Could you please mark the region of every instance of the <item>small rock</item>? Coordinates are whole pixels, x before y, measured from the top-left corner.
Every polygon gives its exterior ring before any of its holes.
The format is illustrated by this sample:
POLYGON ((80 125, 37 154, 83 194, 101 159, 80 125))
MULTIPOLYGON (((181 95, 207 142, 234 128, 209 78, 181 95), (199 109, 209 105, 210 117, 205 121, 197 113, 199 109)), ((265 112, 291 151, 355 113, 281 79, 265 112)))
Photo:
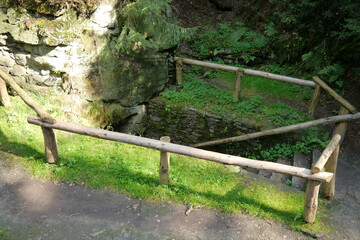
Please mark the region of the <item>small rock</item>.
POLYGON ((264 170, 260 170, 258 174, 264 177, 269 178, 272 176, 272 172, 264 170))
POLYGON ((25 67, 19 65, 15 65, 10 71, 10 75, 11 74, 15 76, 21 76, 25 74, 26 74, 26 70, 25 67))
POLYGON ((49 76, 50 74, 50 70, 41 70, 40 74, 43 76, 49 76))
POLYGON ((6 39, 7 39, 6 35, 0 35, 0 45, 6 45, 6 39))
POLYGON ((28 54, 29 55, 25 54, 15 54, 15 61, 18 65, 25 66, 27 63, 27 58, 28 58, 31 56, 28 54))
POLYGON ((0 59, 0 65, 7 66, 7 67, 11 67, 15 65, 15 61, 9 56, 2 56, 0 59))
POLYGON ((91 21, 92 21, 97 24, 102 28, 111 27, 111 25, 113 25, 116 19, 116 17, 113 6, 108 5, 104 5, 98 7, 91 17, 91 21))

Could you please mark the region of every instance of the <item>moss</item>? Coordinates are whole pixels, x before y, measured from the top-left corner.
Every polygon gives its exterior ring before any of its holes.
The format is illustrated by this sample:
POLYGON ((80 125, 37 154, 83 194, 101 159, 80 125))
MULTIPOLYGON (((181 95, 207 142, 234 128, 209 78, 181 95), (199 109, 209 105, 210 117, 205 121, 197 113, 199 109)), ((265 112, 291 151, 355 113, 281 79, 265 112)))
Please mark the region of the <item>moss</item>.
POLYGON ((7 0, 4 2, 9 2, 10 4, 20 6, 26 9, 34 11, 39 13, 56 16, 60 15, 63 9, 72 10, 80 14, 87 15, 93 11, 99 3, 99 0, 7 0))
POLYGON ((78 37, 81 33, 80 29, 82 28, 80 21, 78 21, 75 11, 68 11, 66 14, 54 20, 50 20, 45 18, 32 18, 27 20, 19 24, 24 26, 19 28, 36 33, 42 37, 42 41, 46 44, 51 46, 55 46, 61 44, 68 44, 72 42, 74 38, 78 37))
POLYGON ((126 116, 126 112, 125 108, 118 104, 114 103, 105 103, 102 101, 93 101, 89 106, 87 110, 87 114, 90 119, 97 125, 103 128, 104 127, 112 125, 114 123, 122 121, 126 116))

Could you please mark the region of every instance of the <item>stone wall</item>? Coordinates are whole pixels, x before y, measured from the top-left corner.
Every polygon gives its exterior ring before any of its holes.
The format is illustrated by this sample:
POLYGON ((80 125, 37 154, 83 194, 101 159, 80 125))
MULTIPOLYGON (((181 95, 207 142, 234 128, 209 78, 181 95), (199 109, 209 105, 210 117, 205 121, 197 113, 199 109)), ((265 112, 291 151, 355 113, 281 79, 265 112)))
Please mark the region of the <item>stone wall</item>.
POLYGON ((115 48, 116 42, 122 30, 122 25, 120 21, 121 10, 124 8, 122 0, 102 0, 97 8, 90 16, 84 17, 69 9, 58 12, 54 15, 41 13, 21 8, 13 8, 2 5, 0 9, 0 68, 12 76, 18 84, 27 90, 39 93, 45 90, 66 98, 73 108, 73 114, 85 115, 87 108, 93 109, 101 103, 101 109, 92 112, 91 116, 106 113, 110 115, 116 112, 117 117, 103 118, 94 116, 94 119, 102 119, 97 124, 103 126, 111 124, 121 124, 121 128, 132 133, 131 123, 139 130, 134 131, 140 134, 143 128, 138 125, 146 115, 146 103, 164 89, 169 80, 168 60, 171 55, 176 44, 151 55, 123 54, 115 48))

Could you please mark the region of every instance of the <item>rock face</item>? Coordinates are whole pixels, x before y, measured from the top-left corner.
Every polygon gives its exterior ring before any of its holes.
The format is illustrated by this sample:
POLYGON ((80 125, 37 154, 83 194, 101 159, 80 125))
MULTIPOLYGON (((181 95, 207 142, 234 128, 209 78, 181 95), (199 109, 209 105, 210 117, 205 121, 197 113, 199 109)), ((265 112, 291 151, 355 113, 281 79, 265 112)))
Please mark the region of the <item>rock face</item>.
MULTIPOLYGON (((131 126, 127 126, 126 123, 133 124, 138 129, 144 129, 139 122, 143 117, 145 104, 162 90, 169 81, 168 60, 179 42, 173 42, 147 54, 140 54, 136 51, 132 52, 123 52, 116 48, 119 36, 123 31, 123 27, 128 20, 126 16, 122 16, 123 0, 101 0, 99 5, 90 16, 85 17, 74 11, 46 8, 46 1, 42 1, 40 5, 31 5, 31 1, 26 1, 26 7, 32 11, 21 8, 13 8, 0 4, 0 68, 7 73, 11 74, 21 86, 35 86, 30 89, 35 90, 39 87, 45 87, 57 94, 75 98, 81 101, 73 101, 78 105, 79 113, 86 112, 88 105, 100 101, 105 108, 113 109, 113 105, 117 105, 119 109, 124 109, 124 113, 132 112, 132 114, 118 114, 116 122, 122 122, 122 128, 131 133, 131 126), (134 109, 139 112, 133 113, 134 109)), ((171 15, 171 10, 166 9, 166 15, 171 15)), ((106 125, 106 121, 99 124, 106 125)), ((165 22, 168 17, 164 16, 165 22)))

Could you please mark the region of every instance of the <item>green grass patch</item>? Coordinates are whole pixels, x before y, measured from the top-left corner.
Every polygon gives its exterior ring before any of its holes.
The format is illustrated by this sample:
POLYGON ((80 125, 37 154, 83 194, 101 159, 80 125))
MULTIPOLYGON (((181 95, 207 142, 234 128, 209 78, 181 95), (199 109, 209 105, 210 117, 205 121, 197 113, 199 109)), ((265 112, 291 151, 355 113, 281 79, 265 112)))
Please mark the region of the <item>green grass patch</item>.
MULTIPOLYGON (((162 100, 166 102, 168 107, 177 106, 187 106, 196 108, 217 115, 235 118, 248 119, 251 123, 255 124, 259 122, 263 123, 268 120, 274 123, 273 126, 287 125, 302 122, 306 120, 304 112, 281 102, 281 99, 269 103, 266 98, 268 96, 262 96, 261 91, 254 87, 262 84, 253 80, 263 81, 263 79, 250 77, 244 79, 244 91, 252 93, 244 93, 239 101, 233 100, 232 91, 226 86, 233 86, 232 78, 219 80, 215 84, 198 78, 194 73, 188 73, 184 75, 184 82, 180 89, 174 88, 167 91, 162 94, 162 100), (283 122, 280 122, 279 116, 283 116, 283 122), (285 120, 287 115, 292 116, 285 120), (220 81, 224 81, 223 85, 220 81)), ((271 81, 270 83, 281 92, 285 95, 285 90, 276 86, 282 82, 271 81)), ((295 98, 295 96, 289 94, 288 98, 295 98)), ((272 89, 269 84, 265 88, 272 89)), ((272 97, 278 93, 272 93, 272 97)))
POLYGON ((6 232, 2 230, 0 230, 0 240, 11 240, 10 235, 6 232))
MULTIPOLYGON (((37 178, 75 183, 88 187, 108 190, 127 194, 132 197, 149 199, 157 201, 174 201, 212 209, 216 209, 229 213, 239 213, 243 212, 255 216, 272 219, 286 223, 295 228, 306 226, 301 217, 303 209, 304 194, 296 191, 284 191, 283 186, 279 187, 256 181, 247 175, 234 174, 224 165, 172 154, 171 159, 170 185, 160 187, 158 183, 159 159, 159 152, 145 148, 78 135, 64 132, 56 131, 58 142, 60 161, 56 164, 49 164, 44 161, 43 140, 40 127, 26 123, 27 116, 33 113, 17 97, 11 99, 13 105, 9 108, 0 107, 0 151, 8 153, 4 155, 12 155, 11 161, 18 165, 24 166, 27 171, 37 178)), ((49 99, 46 109, 55 108, 56 104, 52 105, 49 99)), ((318 220, 313 226, 323 227, 322 222, 318 220)), ((54 109, 53 114, 58 115, 54 111, 62 112, 54 109)))

